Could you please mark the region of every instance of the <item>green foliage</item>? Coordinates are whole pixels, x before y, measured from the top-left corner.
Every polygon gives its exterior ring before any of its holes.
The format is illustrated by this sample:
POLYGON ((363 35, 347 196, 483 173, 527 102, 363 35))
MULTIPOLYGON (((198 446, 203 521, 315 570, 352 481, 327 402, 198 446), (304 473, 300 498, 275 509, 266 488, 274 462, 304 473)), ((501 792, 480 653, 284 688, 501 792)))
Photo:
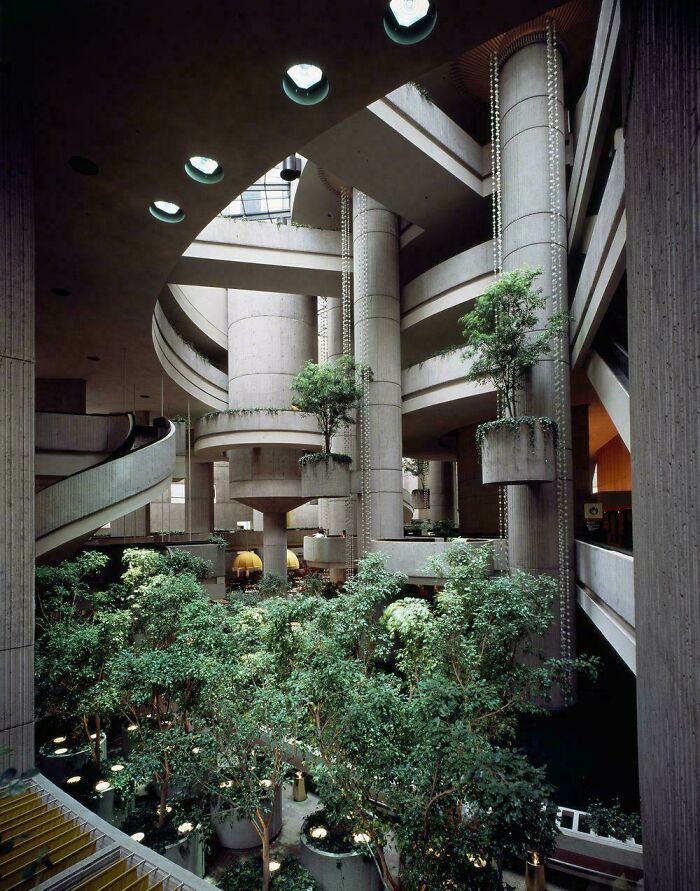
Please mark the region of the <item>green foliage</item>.
POLYGON ((516 417, 516 398, 526 374, 549 351, 553 337, 562 335, 568 322, 568 315, 564 313, 555 314, 548 318, 543 318, 547 300, 540 289, 533 289, 533 282, 542 272, 541 268, 523 267, 501 275, 477 300, 473 310, 459 320, 466 343, 465 358, 476 358, 467 376, 468 380, 492 383, 503 400, 509 417, 516 417))
POLYGON ((209 536, 207 540, 209 543, 216 544, 219 550, 225 550, 227 543, 226 539, 222 535, 214 534, 209 536))
POLYGON ((235 417, 240 417, 251 416, 260 413, 275 416, 279 415, 281 411, 287 411, 271 407, 244 407, 232 409, 218 410, 205 413, 199 418, 201 420, 214 418, 223 414, 235 417))
POLYGON ((324 452, 315 452, 302 455, 298 462, 300 466, 312 465, 323 462, 332 461, 341 464, 349 465, 352 460, 350 456, 343 454, 324 452))
POLYGON ((426 482, 430 462, 424 459, 408 458, 403 458, 402 463, 403 471, 417 477, 419 482, 419 488, 424 490, 426 482))
POLYGON ((557 444, 557 423, 549 417, 535 416, 518 416, 501 418, 479 424, 476 431, 476 439, 479 450, 481 450, 485 436, 491 431, 499 429, 509 429, 515 434, 520 434, 522 426, 527 426, 530 431, 530 445, 534 448, 535 427, 538 423, 544 430, 551 430, 555 448, 557 444))
POLYGON ((324 440, 324 452, 331 453, 331 439, 341 428, 354 423, 352 412, 358 405, 362 397, 362 380, 371 375, 370 370, 356 363, 352 358, 343 356, 332 362, 318 364, 309 360, 299 374, 293 379, 292 386, 296 406, 301 411, 315 415, 324 440))
POLYGON ((619 799, 613 799, 608 806, 599 800, 592 800, 586 814, 590 830, 600 836, 609 836, 624 842, 633 837, 637 844, 642 844, 642 830, 640 814, 633 812, 627 812, 623 809, 619 799))
POLYGON ((446 519, 434 521, 430 524, 429 531, 433 533, 436 537, 441 537, 447 539, 453 537, 457 529, 455 524, 452 520, 446 519))
MULTIPOLYGON (((225 891, 253 891, 261 886, 262 861, 260 857, 255 857, 237 862, 227 867, 217 881, 217 885, 225 891)), ((272 891, 317 891, 318 886, 312 875, 294 859, 290 857, 282 861, 281 869, 272 876, 271 883, 272 891)))
POLYGON ((265 599, 280 596, 285 593, 288 588, 288 584, 287 579, 283 578, 272 573, 269 573, 262 576, 257 586, 257 591, 261 598, 265 599))

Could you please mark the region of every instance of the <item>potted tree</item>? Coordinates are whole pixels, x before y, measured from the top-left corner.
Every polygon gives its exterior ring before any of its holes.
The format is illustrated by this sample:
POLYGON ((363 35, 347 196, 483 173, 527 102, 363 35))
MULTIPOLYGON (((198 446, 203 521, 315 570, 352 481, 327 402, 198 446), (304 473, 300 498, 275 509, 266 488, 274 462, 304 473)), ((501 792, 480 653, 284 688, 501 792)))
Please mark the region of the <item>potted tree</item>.
POLYGON ((518 414, 518 399, 526 377, 549 350, 553 337, 562 336, 568 322, 568 314, 562 313, 547 316, 545 311, 547 300, 540 289, 533 288, 533 282, 542 272, 541 268, 523 267, 501 275, 477 300, 473 309, 459 320, 466 340, 465 357, 475 359, 467 375, 468 380, 481 382, 488 381, 495 387, 504 408, 504 417, 478 425, 477 440, 481 453, 483 483, 513 484, 552 481, 555 477, 556 424, 552 418, 518 414))
POLYGON ((341 357, 334 361, 320 364, 308 361, 301 372, 297 374, 292 383, 296 409, 315 415, 323 438, 323 448, 321 452, 305 454, 300 458, 302 494, 304 498, 329 497, 342 497, 350 494, 350 472, 351 456, 331 452, 331 439, 342 428, 355 422, 353 413, 362 397, 361 381, 363 376, 372 374, 369 370, 359 365, 350 357, 341 357))
POLYGON ((414 476, 418 479, 418 488, 412 490, 412 505, 415 510, 428 510, 430 507, 430 490, 426 487, 426 483, 429 466, 428 460, 417 458, 403 458, 403 471, 414 476))

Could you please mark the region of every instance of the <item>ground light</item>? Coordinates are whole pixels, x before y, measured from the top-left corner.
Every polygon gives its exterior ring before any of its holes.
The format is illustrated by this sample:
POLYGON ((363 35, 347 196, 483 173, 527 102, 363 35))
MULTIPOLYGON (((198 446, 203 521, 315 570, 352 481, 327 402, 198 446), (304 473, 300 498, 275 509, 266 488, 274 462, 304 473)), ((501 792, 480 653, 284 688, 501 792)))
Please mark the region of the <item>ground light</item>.
POLYGON ((220 182, 224 177, 224 173, 223 169, 216 160, 205 156, 191 156, 185 164, 185 170, 188 176, 197 182, 204 184, 214 184, 220 182))
POLYGON ((282 86, 286 95, 293 101, 303 105, 314 105, 319 103, 328 96, 329 88, 328 79, 321 68, 311 63, 300 63, 292 66, 287 70, 282 80, 282 86))
POLYGON ((183 210, 178 205, 171 202, 160 200, 156 200, 149 205, 149 211, 153 217, 162 222, 169 223, 179 223, 184 219, 185 215, 183 210))
POLYGON ((384 16, 384 27, 387 34, 393 41, 406 45, 414 44, 423 40, 433 31, 437 18, 437 11, 433 0, 390 0, 384 16))

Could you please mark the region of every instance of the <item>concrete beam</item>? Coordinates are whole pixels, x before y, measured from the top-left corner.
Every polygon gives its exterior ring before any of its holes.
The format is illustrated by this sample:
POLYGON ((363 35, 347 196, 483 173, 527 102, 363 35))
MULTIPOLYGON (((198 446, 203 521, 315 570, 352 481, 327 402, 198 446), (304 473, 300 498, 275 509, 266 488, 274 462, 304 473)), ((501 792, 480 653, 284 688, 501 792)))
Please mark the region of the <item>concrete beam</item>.
POLYGON ((630 399, 629 394, 618 378, 596 351, 592 350, 586 368, 586 373, 601 401, 622 439, 627 449, 631 452, 630 412, 630 399))

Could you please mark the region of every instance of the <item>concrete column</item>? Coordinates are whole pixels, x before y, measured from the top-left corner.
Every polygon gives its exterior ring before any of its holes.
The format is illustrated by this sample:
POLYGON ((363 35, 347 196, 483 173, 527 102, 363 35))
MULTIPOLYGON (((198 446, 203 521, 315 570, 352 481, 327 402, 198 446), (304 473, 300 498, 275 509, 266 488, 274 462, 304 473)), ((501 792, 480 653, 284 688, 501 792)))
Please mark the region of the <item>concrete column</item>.
POLYGON ((644 884, 649 891, 698 889, 700 873, 700 541, 700 316, 697 305, 700 292, 700 143, 698 136, 700 25, 697 4, 676 0, 643 0, 622 4, 622 117, 625 122, 625 159, 632 463, 639 762, 644 844, 644 884))
POLYGON ((263 514, 263 569, 265 575, 273 575, 286 580, 287 568, 287 538, 286 513, 269 511, 263 514))
POLYGON ((476 439, 476 424, 459 429, 458 439, 457 483, 459 514, 459 533, 464 537, 494 537, 499 534, 498 509, 498 491, 496 487, 483 485, 481 478, 481 467, 476 439))
MULTIPOLYGON (((503 265, 506 272, 525 264, 542 267, 545 273, 535 282, 549 298, 539 320, 539 329, 552 314, 549 142, 547 111, 547 62, 544 35, 533 36, 533 41, 514 52, 502 65, 500 80, 503 211, 503 265)), ((509 559, 511 569, 559 575, 557 488, 555 483, 509 486, 509 559)), ((518 403, 519 414, 556 416, 555 365, 559 360, 553 344, 553 350, 530 373, 518 403)), ((559 101, 558 114, 559 127, 555 148, 559 179, 559 203, 561 210, 556 233, 556 248, 560 255, 563 277, 564 305, 568 306, 566 280, 567 249, 565 176, 563 83, 561 57, 556 51, 559 101)), ((569 447, 564 476, 567 492, 571 548, 566 556, 569 584, 565 599, 566 623, 571 630, 571 645, 573 649, 574 602, 573 597, 573 490, 569 447)), ((544 642, 545 653, 558 657, 563 651, 559 602, 553 603, 554 623, 544 642)), ((569 356, 567 348, 563 372, 564 428, 558 435, 570 442, 569 356)))
POLYGON ((150 505, 146 505, 123 516, 111 521, 110 526, 110 537, 144 537, 150 534, 150 505))
POLYGON ((430 492, 430 517, 433 522, 443 520, 454 521, 453 484, 454 467, 452 462, 430 461, 427 480, 427 485, 430 492))
POLYGON ((192 461, 189 467, 189 472, 185 480, 185 521, 188 534, 198 536, 211 534, 214 530, 214 493, 213 466, 212 462, 196 462, 192 461))
POLYGON ((371 488, 371 538, 376 539, 395 539, 403 536, 401 390, 400 301, 398 227, 396 215, 371 198, 356 190, 353 194, 353 250, 355 358, 371 367, 373 374, 369 401, 371 488))
POLYGON ((0 49, 0 279, 0 443, 4 471, 0 475, 0 749, 10 748, 9 755, 0 755, 0 772, 9 765, 23 771, 34 765, 34 696, 33 685, 34 657, 34 445, 35 366, 34 345, 34 195, 32 175, 33 152, 30 86, 32 77, 23 64, 30 59, 8 16, 4 16, 0 49))

